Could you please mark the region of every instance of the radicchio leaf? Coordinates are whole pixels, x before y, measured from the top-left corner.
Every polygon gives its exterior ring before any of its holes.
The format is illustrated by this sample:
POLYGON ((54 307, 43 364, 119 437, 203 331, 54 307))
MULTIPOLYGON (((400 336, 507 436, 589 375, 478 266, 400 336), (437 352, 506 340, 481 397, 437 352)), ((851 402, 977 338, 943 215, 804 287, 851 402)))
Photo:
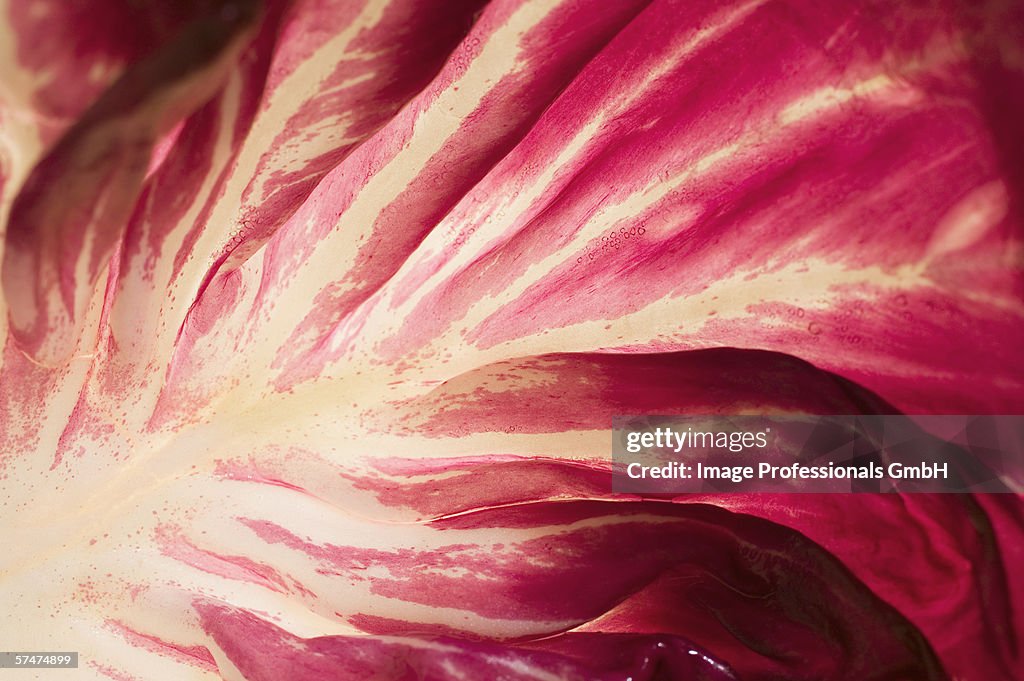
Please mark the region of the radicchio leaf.
POLYGON ((78 650, 81 679, 596 679, 600 681, 826 679, 1014 681, 1022 664, 1024 515, 1019 495, 614 495, 607 432, 616 413, 1021 413, 1024 408, 1024 257, 1021 197, 1024 193, 1024 6, 1014 0, 882 2, 615 0, 192 0, 176 3, 0 1, 0 207, 3 295, 0 305, 0 525, 7 550, 0 559, 0 643, 5 650, 78 650))

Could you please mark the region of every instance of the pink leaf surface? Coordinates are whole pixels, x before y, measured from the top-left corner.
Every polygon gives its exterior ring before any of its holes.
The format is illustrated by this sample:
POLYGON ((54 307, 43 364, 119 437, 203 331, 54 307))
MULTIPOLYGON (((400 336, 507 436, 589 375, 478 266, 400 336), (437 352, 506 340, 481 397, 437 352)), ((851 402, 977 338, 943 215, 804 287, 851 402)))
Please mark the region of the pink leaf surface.
POLYGON ((1022 666, 1024 523, 1019 495, 702 495, 645 497, 611 493, 608 429, 614 414, 1024 413, 1024 132, 1024 8, 1018 1, 881 3, 865 1, 331 0, 60 3, 0 2, 0 215, 3 239, 0 344, 0 522, 8 549, 0 560, 0 643, 5 650, 78 650, 86 679, 594 679, 598 681, 828 679, 1013 681, 1022 666))

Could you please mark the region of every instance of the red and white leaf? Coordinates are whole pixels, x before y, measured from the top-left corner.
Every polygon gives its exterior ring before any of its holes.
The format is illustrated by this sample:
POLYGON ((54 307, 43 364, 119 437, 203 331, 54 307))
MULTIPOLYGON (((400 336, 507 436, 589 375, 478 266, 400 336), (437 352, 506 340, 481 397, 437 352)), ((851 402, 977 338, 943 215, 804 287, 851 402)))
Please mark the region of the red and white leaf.
POLYGON ((645 498, 611 493, 607 432, 615 413, 1019 413, 1024 406, 1024 251, 1022 247, 1024 19, 1020 2, 732 2, 553 0, 198 1, 169 4, 0 2, 0 204, 3 274, 0 386, 0 523, 8 550, 0 561, 4 649, 80 651, 82 678, 145 679, 464 679, 1014 679, 1021 663, 1024 525, 1019 497, 758 495, 645 498))

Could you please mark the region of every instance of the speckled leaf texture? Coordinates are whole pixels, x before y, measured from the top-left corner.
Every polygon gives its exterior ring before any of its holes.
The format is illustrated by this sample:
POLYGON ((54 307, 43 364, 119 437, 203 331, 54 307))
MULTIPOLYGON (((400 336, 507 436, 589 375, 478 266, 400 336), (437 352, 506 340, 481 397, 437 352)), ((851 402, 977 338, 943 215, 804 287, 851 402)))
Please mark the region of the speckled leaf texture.
POLYGON ((1014 681, 1024 677, 1024 508, 1018 495, 734 495, 643 498, 612 493, 609 432, 613 414, 1024 414, 1024 5, 1018 0, 175 0, 0 0, 0 319, 0 650, 80 652, 78 672, 9 672, 22 678, 134 681, 1014 681))

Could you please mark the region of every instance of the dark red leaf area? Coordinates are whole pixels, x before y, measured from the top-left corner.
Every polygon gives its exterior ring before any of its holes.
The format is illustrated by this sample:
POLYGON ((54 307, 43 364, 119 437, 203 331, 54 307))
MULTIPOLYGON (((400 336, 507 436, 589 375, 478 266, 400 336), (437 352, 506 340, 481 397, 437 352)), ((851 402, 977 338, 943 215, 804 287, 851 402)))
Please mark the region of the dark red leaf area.
MULTIPOLYGON (((795 531, 766 520, 702 504, 591 502, 543 502, 483 511, 437 521, 432 525, 451 531, 451 543, 431 549, 383 550, 307 542, 274 523, 249 521, 248 525, 265 541, 302 551, 341 578, 368 579, 373 592, 392 599, 441 607, 456 606, 487 618, 569 622, 569 626, 590 621, 600 630, 690 637, 709 651, 722 651, 743 679, 946 679, 938 660, 917 628, 876 596, 832 556, 795 531), (565 528, 524 540, 484 547, 472 543, 472 530, 497 527, 565 528), (386 568, 388 577, 371 576, 380 570, 386 568)), ((421 633, 425 628, 410 620, 403 631, 387 626, 389 634, 421 633)), ((530 643, 531 649, 561 646, 556 640, 530 643)), ((681 674, 663 678, 701 678, 681 674)))
POLYGON ((206 630, 249 681, 274 681, 290 679, 345 681, 371 678, 377 681, 445 681, 453 678, 519 680, 560 678, 566 681, 673 681, 734 681, 737 677, 726 667, 686 640, 671 636, 577 635, 561 637, 552 651, 497 643, 442 637, 393 639, 362 636, 331 636, 308 639, 298 638, 246 611, 203 602, 196 604, 206 630))
POLYGON ((800 413, 835 414, 896 413, 895 409, 875 394, 839 376, 782 353, 732 348, 718 348, 691 352, 632 354, 578 353, 521 358, 484 367, 454 378, 409 406, 413 412, 401 424, 418 433, 436 437, 449 437, 484 431, 542 433, 608 428, 613 415, 697 413, 755 413, 767 407, 800 413))
POLYGON ((112 82, 126 65, 145 58, 192 23, 212 20, 229 21, 252 12, 264 3, 253 0, 176 0, 172 2, 152 2, 136 0, 107 0, 84 2, 61 0, 39 0, 11 3, 7 18, 17 37, 17 57, 23 69, 47 73, 46 84, 36 92, 33 104, 45 117, 72 118, 81 113, 102 90, 112 82), (98 66, 103 77, 97 77, 98 66))

